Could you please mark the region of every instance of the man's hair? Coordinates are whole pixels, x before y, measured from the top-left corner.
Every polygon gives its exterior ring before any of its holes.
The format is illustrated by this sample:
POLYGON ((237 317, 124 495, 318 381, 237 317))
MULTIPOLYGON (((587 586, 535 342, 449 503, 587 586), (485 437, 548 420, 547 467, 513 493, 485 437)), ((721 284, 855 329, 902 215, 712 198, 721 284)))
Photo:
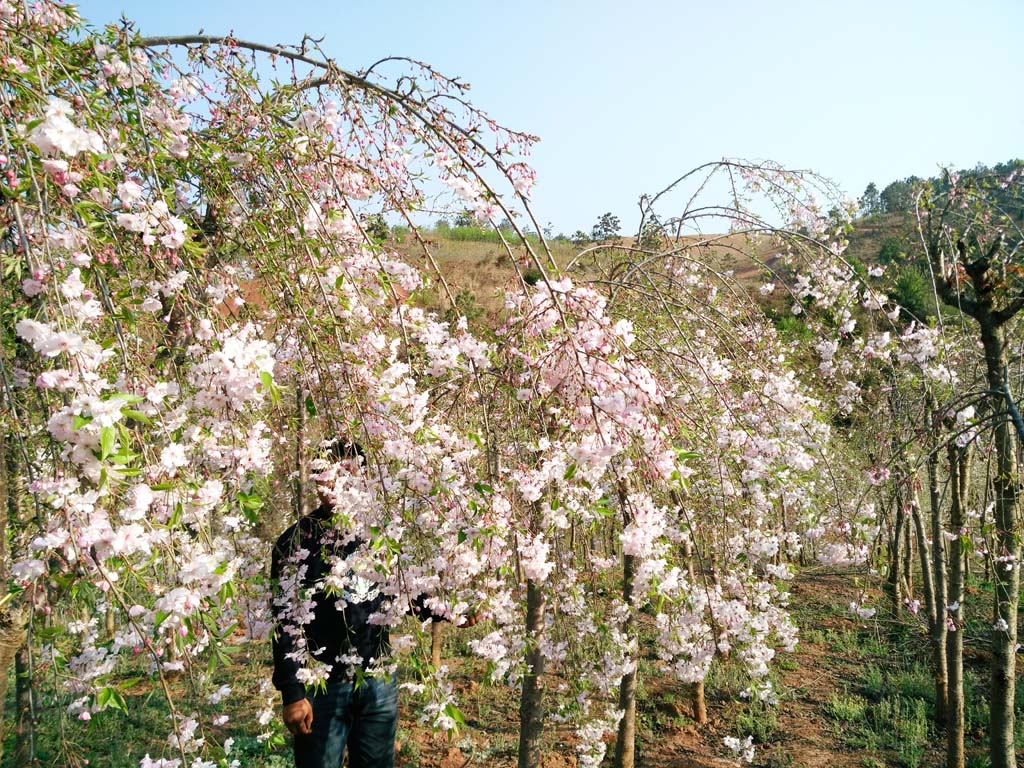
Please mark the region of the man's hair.
POLYGON ((332 463, 359 458, 365 463, 366 457, 362 447, 357 443, 345 437, 339 437, 325 443, 321 453, 321 458, 332 463))

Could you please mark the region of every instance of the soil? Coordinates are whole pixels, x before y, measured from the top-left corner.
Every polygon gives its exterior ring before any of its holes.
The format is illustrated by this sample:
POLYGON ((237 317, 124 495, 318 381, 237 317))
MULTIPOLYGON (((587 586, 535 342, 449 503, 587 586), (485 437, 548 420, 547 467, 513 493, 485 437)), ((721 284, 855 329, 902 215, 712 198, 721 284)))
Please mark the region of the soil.
MULTIPOLYGON (((754 766, 801 768, 861 768, 864 755, 843 745, 836 724, 825 714, 824 705, 851 680, 855 679, 862 660, 853 649, 846 656, 825 642, 820 631, 801 641, 794 652, 778 658, 780 702, 776 708, 777 724, 769 742, 758 746, 754 766)), ((449 660, 468 727, 451 739, 416 722, 415 713, 405 711, 401 720, 399 766, 431 768, 464 768, 473 764, 503 768, 516 765, 518 714, 514 698, 509 692, 476 682, 471 659, 449 660)), ((690 718, 690 688, 668 677, 644 680, 644 699, 640 701, 637 768, 723 768, 737 765, 722 742, 725 736, 735 735, 736 714, 743 702, 709 688, 707 695, 709 723, 697 726, 690 718)), ((840 606, 853 589, 850 574, 803 574, 792 585, 792 605, 799 605, 801 615, 813 616, 816 629, 841 631, 858 628, 856 622, 843 616, 840 606)), ((575 764, 574 748, 569 739, 556 737, 543 761, 544 768, 572 768, 575 764)))

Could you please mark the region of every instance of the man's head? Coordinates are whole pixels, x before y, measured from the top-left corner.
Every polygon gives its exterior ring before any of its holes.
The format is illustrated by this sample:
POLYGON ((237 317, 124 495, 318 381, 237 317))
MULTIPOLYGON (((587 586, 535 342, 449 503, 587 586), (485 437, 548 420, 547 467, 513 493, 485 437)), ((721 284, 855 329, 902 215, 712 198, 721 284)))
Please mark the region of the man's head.
POLYGON ((322 504, 333 503, 332 492, 336 480, 340 472, 353 473, 365 464, 366 457, 361 446, 347 437, 341 436, 325 442, 321 445, 321 450, 312 467, 314 471, 312 475, 316 482, 318 498, 322 504))
POLYGON ((353 462, 358 466, 365 463, 365 453, 360 445, 346 437, 338 437, 324 443, 321 456, 325 460, 330 463, 353 462))

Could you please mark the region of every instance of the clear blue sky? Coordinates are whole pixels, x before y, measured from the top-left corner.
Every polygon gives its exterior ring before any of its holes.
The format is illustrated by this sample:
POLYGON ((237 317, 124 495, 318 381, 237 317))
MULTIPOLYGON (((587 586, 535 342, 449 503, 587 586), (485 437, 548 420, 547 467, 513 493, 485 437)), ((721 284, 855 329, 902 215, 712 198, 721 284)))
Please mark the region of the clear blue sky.
POLYGON ((539 220, 567 233, 590 227, 604 210, 619 214, 627 231, 635 225, 639 195, 658 190, 690 167, 725 156, 772 159, 792 167, 811 168, 837 181, 851 196, 858 196, 869 181, 883 184, 910 175, 931 176, 942 163, 965 167, 1024 156, 1024 103, 1020 90, 1024 68, 1024 4, 1018 0, 863 0, 853 3, 828 0, 685 0, 480 2, 327 0, 80 0, 81 15, 98 25, 128 14, 148 34, 234 31, 237 36, 269 43, 296 43, 304 33, 325 37, 324 49, 344 67, 355 70, 387 55, 410 55, 473 83, 472 100, 505 125, 541 136, 532 160, 539 177, 532 201, 539 220))

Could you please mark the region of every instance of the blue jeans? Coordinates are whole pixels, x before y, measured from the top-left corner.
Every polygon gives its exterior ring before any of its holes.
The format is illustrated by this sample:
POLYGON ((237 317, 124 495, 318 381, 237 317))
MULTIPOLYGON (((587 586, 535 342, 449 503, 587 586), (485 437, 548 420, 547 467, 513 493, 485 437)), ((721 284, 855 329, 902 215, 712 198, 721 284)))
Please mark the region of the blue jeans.
POLYGON ((348 748, 349 768, 394 768, 398 689, 394 679, 386 680, 366 677, 356 690, 350 682, 328 682, 326 690, 309 695, 313 710, 312 731, 307 735, 296 735, 294 742, 296 768, 340 768, 344 749, 348 748))

